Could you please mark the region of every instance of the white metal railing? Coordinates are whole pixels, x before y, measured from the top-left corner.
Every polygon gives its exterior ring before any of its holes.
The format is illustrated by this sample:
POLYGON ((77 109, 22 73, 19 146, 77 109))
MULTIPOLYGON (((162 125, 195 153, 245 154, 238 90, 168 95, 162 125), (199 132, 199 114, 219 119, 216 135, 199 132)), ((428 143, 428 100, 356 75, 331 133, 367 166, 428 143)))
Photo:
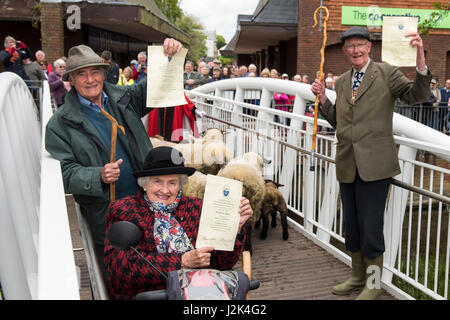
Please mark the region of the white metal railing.
POLYGON ((79 289, 73 253, 64 192, 59 162, 51 158, 45 150, 42 139, 46 124, 52 113, 48 83, 44 82, 44 91, 40 102, 41 120, 37 108, 26 84, 15 73, 5 72, 0 74, 0 151, 0 223, 0 281, 5 298, 9 300, 20 299, 79 299, 79 289))
MULTIPOLYGON (((272 160, 271 164, 263 169, 264 178, 272 179, 284 185, 281 189, 288 203, 289 210, 294 214, 290 221, 294 226, 309 238, 344 262, 350 265, 350 258, 344 251, 345 233, 339 196, 339 185, 336 179, 334 160, 336 149, 335 135, 326 130, 331 126, 325 121, 319 119, 318 124, 322 129, 317 136, 315 171, 309 171, 312 137, 313 118, 304 116, 306 105, 315 99, 309 85, 282 80, 255 78, 241 78, 215 82, 185 92, 207 116, 198 120, 200 131, 213 127, 226 131, 225 139, 228 147, 237 155, 253 150, 272 160), (282 92, 296 97, 292 113, 270 109, 273 92, 282 92), (243 102, 250 95, 246 92, 259 92, 260 101, 259 106, 243 102), (275 116, 290 118, 290 125, 281 124, 275 121, 275 116), (244 107, 253 111, 248 114, 243 114, 244 107)), ((396 177, 390 190, 386 207, 384 228, 386 247, 384 260, 383 287, 396 297, 403 299, 421 298, 448 299, 450 243, 449 195, 450 187, 450 170, 445 168, 450 160, 450 137, 395 113, 393 121, 395 140, 399 147, 399 159, 402 173, 396 177), (441 166, 429 164, 419 159, 424 154, 430 154, 441 162, 441 166)), ((335 101, 335 92, 326 91, 330 100, 335 101)))

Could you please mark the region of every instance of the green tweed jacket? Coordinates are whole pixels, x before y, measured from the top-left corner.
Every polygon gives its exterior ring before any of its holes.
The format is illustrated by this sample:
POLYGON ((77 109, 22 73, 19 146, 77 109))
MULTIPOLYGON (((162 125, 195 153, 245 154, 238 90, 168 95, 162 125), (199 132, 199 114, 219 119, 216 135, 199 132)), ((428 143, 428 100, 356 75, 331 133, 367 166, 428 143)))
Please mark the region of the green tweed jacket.
POLYGON ((320 106, 319 111, 336 130, 336 135, 338 140, 336 154, 336 170, 337 180, 342 183, 350 183, 354 181, 356 169, 363 181, 374 181, 392 177, 400 173, 399 161, 397 155, 398 151, 394 142, 393 133, 393 115, 395 102, 397 98, 411 105, 427 101, 429 97, 431 76, 430 70, 425 77, 417 72, 415 81, 409 80, 398 68, 385 63, 379 63, 371 61, 362 80, 359 90, 354 102, 352 102, 352 70, 348 71, 339 77, 335 83, 336 99, 334 106, 327 98, 326 104, 320 106))

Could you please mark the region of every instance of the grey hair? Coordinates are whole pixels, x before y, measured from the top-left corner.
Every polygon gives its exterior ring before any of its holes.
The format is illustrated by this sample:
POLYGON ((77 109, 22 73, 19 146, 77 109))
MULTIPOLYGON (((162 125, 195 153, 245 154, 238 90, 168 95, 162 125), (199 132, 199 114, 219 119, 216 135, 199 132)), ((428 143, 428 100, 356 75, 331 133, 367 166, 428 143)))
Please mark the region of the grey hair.
POLYGON ((54 61, 54 66, 57 67, 61 65, 66 65, 66 62, 62 59, 58 59, 54 61))
POLYGON ((4 44, 5 48, 7 46, 9 41, 11 40, 15 42, 16 42, 15 38, 14 38, 11 36, 6 36, 4 40, 4 44))
POLYGON ((147 59, 147 55, 145 51, 142 51, 138 53, 137 57, 139 57, 141 55, 145 56, 147 59))
MULTIPOLYGON (((146 176, 144 177, 138 177, 137 180, 138 185, 145 190, 145 189, 148 184, 150 180, 150 176, 146 176)), ((180 190, 182 186, 188 182, 188 176, 185 174, 180 174, 179 176, 180 188, 180 190)))

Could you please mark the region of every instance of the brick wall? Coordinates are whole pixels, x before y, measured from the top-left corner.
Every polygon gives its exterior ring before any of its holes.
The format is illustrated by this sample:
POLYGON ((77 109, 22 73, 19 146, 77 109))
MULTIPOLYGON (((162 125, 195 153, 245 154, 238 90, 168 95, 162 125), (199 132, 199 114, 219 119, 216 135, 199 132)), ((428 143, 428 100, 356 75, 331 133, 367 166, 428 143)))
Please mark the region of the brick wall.
MULTIPOLYGON (((325 59, 324 72, 326 73, 330 71, 337 75, 341 74, 349 69, 350 65, 341 48, 340 39, 341 34, 351 26, 341 25, 342 6, 361 6, 366 7, 372 5, 377 5, 383 7, 429 9, 433 9, 432 3, 436 0, 411 0, 375 1, 371 0, 365 1, 343 0, 323 0, 323 5, 327 7, 330 14, 327 26, 327 45, 325 53, 325 59)), ((324 33, 312 28, 313 24, 313 14, 316 8, 320 7, 320 0, 299 0, 298 47, 297 73, 307 74, 312 80, 320 66, 320 50, 324 33)), ((437 29, 431 31, 429 36, 422 36, 426 53, 427 64, 434 76, 444 83, 446 79, 450 78, 450 29, 437 29)), ((381 62, 381 28, 371 29, 373 41, 371 57, 374 61, 381 62)), ((405 75, 411 78, 415 77, 415 67, 410 68, 401 68, 405 75)))
POLYGON ((41 29, 42 49, 46 54, 47 61, 52 64, 55 60, 64 55, 64 12, 62 4, 52 3, 41 3, 41 29))

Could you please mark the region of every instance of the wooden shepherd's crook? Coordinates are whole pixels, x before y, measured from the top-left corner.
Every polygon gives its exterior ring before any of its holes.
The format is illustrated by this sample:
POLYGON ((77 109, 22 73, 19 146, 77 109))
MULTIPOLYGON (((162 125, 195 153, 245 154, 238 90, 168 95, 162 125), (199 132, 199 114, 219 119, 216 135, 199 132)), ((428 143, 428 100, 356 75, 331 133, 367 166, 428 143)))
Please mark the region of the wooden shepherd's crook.
MULTIPOLYGON (((325 49, 327 38, 326 30, 327 26, 326 26, 329 16, 329 12, 327 8, 322 5, 315 10, 314 15, 314 23, 313 28, 316 28, 317 24, 318 24, 317 19, 317 13, 322 9, 325 11, 326 15, 322 24, 324 37, 323 38, 323 43, 320 51, 321 57, 320 71, 318 79, 321 83, 323 80, 323 68, 325 57, 325 49)), ((318 111, 319 103, 319 94, 316 95, 315 103, 314 124, 312 142, 312 149, 310 161, 310 171, 315 171, 315 154, 316 144, 317 126, 317 122, 319 110, 318 111)))
MULTIPOLYGON (((118 124, 117 120, 108 113, 102 108, 100 108, 101 113, 110 121, 112 126, 111 133, 111 144, 110 159, 110 163, 115 163, 116 153, 117 131, 118 127, 119 128, 125 136, 125 131, 124 127, 118 124)), ((110 184, 110 200, 111 202, 115 201, 116 192, 115 183, 115 182, 114 182, 110 184)))

